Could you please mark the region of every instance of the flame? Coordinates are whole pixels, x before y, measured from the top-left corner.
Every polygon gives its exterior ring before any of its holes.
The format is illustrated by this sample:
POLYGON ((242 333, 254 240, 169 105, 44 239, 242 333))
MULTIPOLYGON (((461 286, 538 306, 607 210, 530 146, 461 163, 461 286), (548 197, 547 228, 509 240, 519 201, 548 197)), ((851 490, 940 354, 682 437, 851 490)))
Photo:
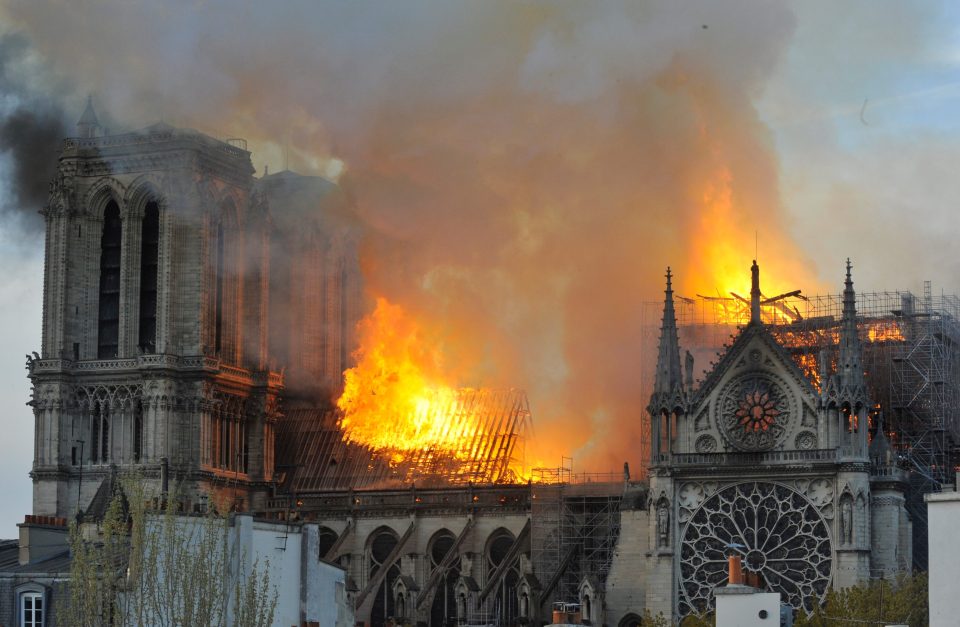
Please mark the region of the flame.
MULTIPOLYGON (((714 305, 713 320, 724 324, 739 325, 749 321, 751 282, 749 269, 751 261, 762 255, 758 262, 761 267, 761 287, 764 298, 793 291, 802 285, 807 290, 819 287, 819 283, 795 252, 792 244, 781 239, 779 225, 770 223, 770 212, 742 206, 738 202, 734 178, 729 167, 721 163, 723 158, 722 150, 714 148, 711 152, 718 163, 713 172, 692 194, 693 200, 699 208, 698 219, 693 226, 688 265, 683 275, 678 278, 684 288, 709 299, 714 305), (756 216, 756 222, 745 224, 745 216, 756 216)), ((764 322, 775 324, 794 321, 799 317, 790 305, 780 300, 761 304, 761 316, 764 322)))
POLYGON ((340 423, 346 440, 363 444, 375 449, 390 449, 398 455, 432 445, 456 447, 465 433, 475 428, 475 419, 469 412, 460 415, 456 428, 452 428, 445 412, 436 410, 453 405, 457 394, 455 388, 445 383, 442 374, 442 358, 439 351, 430 347, 417 323, 399 306, 379 297, 374 312, 362 320, 358 326, 360 346, 356 354, 358 365, 344 372, 344 390, 336 404, 343 413, 340 423))
POLYGON ((882 321, 871 323, 868 331, 868 342, 904 341, 904 337, 900 326, 894 321, 882 321))
POLYGON ((400 306, 379 297, 375 310, 358 324, 360 347, 356 353, 357 365, 344 373, 344 391, 336 403, 342 414, 339 423, 346 441, 362 445, 383 454, 395 468, 404 467, 406 476, 411 479, 424 476, 443 477, 451 481, 469 480, 482 482, 513 481, 526 477, 523 466, 511 457, 529 419, 526 397, 518 390, 496 390, 456 387, 446 378, 442 356, 442 342, 425 334, 418 323, 400 306))

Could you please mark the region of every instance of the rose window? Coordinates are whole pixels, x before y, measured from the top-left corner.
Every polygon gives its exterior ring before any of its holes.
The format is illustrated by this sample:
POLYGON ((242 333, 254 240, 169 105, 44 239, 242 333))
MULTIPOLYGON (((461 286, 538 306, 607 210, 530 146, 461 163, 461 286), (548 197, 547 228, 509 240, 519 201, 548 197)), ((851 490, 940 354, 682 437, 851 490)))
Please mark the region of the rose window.
POLYGON ((712 592, 715 587, 726 585, 728 578, 727 554, 732 549, 742 554, 744 568, 758 573, 764 585, 781 594, 793 607, 811 610, 815 599, 823 598, 831 577, 832 551, 826 523, 814 505, 798 492, 779 484, 752 482, 725 487, 708 498, 693 514, 683 531, 680 552, 680 615, 709 612, 714 603, 712 592))
POLYGON ((720 425, 726 439, 736 447, 745 450, 767 450, 777 445, 786 433, 791 412, 788 397, 780 383, 769 375, 752 374, 734 380, 728 384, 722 395, 721 406, 720 425))

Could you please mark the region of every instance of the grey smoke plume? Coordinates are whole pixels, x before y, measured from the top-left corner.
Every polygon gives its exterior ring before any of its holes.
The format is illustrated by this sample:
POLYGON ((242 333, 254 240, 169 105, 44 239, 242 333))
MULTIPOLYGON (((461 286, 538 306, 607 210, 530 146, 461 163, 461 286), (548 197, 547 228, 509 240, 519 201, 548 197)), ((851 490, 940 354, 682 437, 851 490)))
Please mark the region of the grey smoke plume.
POLYGON ((256 164, 275 168, 288 151, 293 169, 324 172, 334 156, 347 164, 342 180, 371 231, 361 251, 370 294, 402 304, 436 337, 455 384, 524 387, 530 396, 540 443, 531 460, 555 465, 561 454, 575 454, 579 467, 618 468, 624 459, 634 461, 645 399, 639 397, 639 344, 642 302, 661 297, 663 266, 673 264, 681 292, 711 288, 741 268, 746 283, 756 226, 763 225, 767 249, 782 255, 765 263, 765 276, 810 285, 813 274, 784 229, 772 139, 753 107, 793 31, 793 17, 785 7, 759 0, 732 2, 314 2, 237 4, 218 0, 177 8, 159 3, 98 2, 67 12, 47 2, 13 0, 7 7, 8 18, 29 32, 33 45, 65 75, 97 94, 107 110, 130 127, 160 119, 250 139, 256 164))
POLYGON ((64 120, 64 112, 55 94, 50 93, 49 86, 36 84, 34 73, 37 69, 36 62, 32 59, 29 40, 22 33, 0 34, 0 94, 4 95, 0 109, 0 151, 5 161, 9 186, 8 193, 0 197, 0 220, 10 223, 32 235, 42 232, 42 219, 38 212, 46 200, 48 185, 57 167, 56 158, 67 129, 64 120))

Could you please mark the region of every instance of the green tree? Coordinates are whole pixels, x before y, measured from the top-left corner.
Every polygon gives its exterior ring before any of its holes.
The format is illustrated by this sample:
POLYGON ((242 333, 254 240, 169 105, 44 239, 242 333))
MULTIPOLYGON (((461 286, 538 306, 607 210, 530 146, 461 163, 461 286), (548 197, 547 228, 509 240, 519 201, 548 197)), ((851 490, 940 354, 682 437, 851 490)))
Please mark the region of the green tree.
POLYGON ((103 519, 97 526, 71 524, 70 545, 72 557, 69 593, 57 609, 58 624, 74 626, 117 625, 162 626, 199 625, 261 627, 272 624, 278 596, 276 588, 269 580, 269 564, 254 562, 249 572, 241 573, 246 556, 230 542, 230 519, 214 513, 199 517, 177 515, 178 498, 160 499, 157 508, 148 505, 159 501, 145 489, 145 483, 138 474, 122 478, 103 519))
POLYGON ((795 622, 795 627, 819 627, 843 625, 868 625, 907 624, 913 627, 926 627, 929 613, 926 572, 911 576, 903 575, 892 581, 874 580, 867 584, 843 589, 839 591, 829 591, 823 604, 817 606, 812 614, 799 613, 795 622))

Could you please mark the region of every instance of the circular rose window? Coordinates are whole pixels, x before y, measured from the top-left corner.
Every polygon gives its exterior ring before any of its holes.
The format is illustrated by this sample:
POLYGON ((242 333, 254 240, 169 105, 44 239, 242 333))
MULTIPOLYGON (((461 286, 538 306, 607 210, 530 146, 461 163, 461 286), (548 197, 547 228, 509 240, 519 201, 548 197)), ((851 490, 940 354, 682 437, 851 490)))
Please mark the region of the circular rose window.
POLYGON ((782 384, 769 374, 753 373, 738 378, 728 383, 721 396, 719 424, 722 432, 730 444, 741 450, 768 450, 774 448, 785 436, 791 415, 789 399, 782 384))
POLYGON ((831 578, 832 551, 826 522, 817 509, 805 496, 783 485, 763 482, 749 482, 722 488, 703 502, 683 529, 680 554, 680 614, 703 613, 713 608, 713 587, 726 585, 728 573, 727 556, 733 550, 741 555, 744 568, 758 573, 764 585, 781 594, 793 607, 811 610, 815 601, 823 598, 831 578))

